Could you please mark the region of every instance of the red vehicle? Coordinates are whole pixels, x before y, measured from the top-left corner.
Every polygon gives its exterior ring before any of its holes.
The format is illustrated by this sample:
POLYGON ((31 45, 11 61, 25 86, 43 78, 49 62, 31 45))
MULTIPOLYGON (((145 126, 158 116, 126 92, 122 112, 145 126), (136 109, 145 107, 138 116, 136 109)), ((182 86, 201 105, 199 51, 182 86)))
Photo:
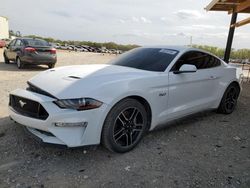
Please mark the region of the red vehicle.
POLYGON ((2 48, 6 46, 6 42, 4 40, 0 40, 0 48, 2 48))

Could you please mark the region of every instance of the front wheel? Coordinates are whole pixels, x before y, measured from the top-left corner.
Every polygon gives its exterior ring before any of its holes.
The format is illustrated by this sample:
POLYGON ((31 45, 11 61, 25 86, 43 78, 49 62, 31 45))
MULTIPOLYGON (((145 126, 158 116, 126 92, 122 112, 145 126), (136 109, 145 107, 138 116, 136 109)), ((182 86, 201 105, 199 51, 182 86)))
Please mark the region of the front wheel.
POLYGON ((147 113, 143 105, 139 102, 137 100, 128 98, 121 101, 114 106, 111 110, 107 116, 103 126, 102 135, 102 143, 105 147, 111 151, 116 152, 122 153, 127 152, 133 149, 140 141, 145 133, 147 129, 147 123, 148 119, 147 117, 147 113))
POLYGON ((218 110, 219 113, 227 114, 231 114, 234 110, 237 104, 237 100, 239 96, 240 90, 240 88, 235 84, 230 84, 226 90, 224 94, 219 107, 218 110))

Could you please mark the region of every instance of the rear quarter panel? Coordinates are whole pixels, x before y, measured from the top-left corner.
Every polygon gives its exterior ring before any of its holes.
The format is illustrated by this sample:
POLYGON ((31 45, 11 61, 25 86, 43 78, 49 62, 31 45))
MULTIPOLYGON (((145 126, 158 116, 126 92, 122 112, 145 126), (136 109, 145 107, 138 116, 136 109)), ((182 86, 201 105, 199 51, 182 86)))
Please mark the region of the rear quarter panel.
POLYGON ((214 107, 215 108, 217 108, 219 105, 223 96, 225 91, 230 84, 234 82, 238 82, 241 87, 242 81, 242 73, 241 68, 234 67, 226 64, 224 65, 222 65, 221 73, 222 75, 220 78, 219 82, 218 95, 218 99, 214 107))

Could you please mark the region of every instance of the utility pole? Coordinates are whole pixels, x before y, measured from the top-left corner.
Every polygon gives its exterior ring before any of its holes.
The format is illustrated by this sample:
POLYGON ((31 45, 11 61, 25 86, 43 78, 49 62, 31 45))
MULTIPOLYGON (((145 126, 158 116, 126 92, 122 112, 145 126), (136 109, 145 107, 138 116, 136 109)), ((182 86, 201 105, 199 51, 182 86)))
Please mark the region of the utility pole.
POLYGON ((229 63, 229 61, 231 50, 233 40, 235 28, 235 26, 232 26, 236 23, 237 19, 237 12, 234 12, 232 15, 230 26, 228 37, 227 42, 226 48, 224 56, 224 61, 227 63, 229 63))
POLYGON ((190 46, 192 46, 192 36, 190 36, 190 46))

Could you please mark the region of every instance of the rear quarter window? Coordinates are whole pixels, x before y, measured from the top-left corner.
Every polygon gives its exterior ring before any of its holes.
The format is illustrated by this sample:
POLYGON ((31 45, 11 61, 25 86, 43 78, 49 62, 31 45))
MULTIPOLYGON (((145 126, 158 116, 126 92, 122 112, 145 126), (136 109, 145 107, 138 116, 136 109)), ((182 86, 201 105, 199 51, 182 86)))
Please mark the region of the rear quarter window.
POLYGON ((221 61, 217 58, 210 55, 208 55, 209 59, 208 64, 207 62, 207 67, 205 68, 211 68, 216 67, 221 65, 221 61))

